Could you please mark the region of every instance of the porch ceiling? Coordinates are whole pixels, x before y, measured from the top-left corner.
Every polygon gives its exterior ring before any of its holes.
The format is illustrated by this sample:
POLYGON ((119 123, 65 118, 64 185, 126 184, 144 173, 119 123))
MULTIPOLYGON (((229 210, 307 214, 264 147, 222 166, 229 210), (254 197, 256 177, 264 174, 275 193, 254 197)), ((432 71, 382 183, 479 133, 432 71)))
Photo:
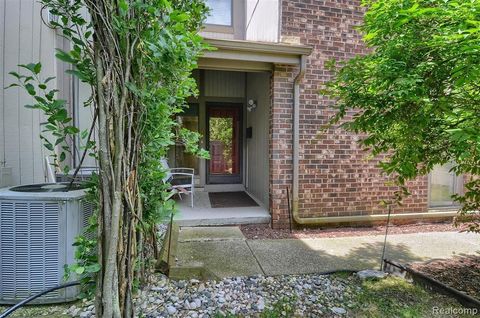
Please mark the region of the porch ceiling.
POLYGON ((206 51, 199 61, 199 68, 208 69, 222 69, 248 71, 267 71, 271 70, 273 64, 283 64, 296 65, 300 63, 300 56, 311 54, 312 48, 307 46, 275 43, 258 42, 234 40, 206 39, 204 40, 217 50, 212 51, 206 51))

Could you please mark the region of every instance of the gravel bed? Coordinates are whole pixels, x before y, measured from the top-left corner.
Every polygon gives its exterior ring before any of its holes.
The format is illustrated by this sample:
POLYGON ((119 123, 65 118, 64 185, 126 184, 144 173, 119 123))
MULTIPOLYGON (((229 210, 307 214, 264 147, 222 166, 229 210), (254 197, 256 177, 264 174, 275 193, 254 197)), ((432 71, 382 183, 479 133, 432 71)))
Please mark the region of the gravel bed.
MULTIPOLYGON (((294 229, 291 234, 288 229, 273 229, 268 225, 245 225, 241 227, 242 232, 247 239, 271 239, 304 238, 320 238, 343 237, 359 236, 378 235, 383 235, 385 232, 385 225, 380 226, 360 227, 323 228, 314 228, 294 229)), ((464 231, 465 227, 454 227, 450 221, 446 223, 409 224, 399 225, 390 225, 389 234, 425 233, 428 232, 457 232, 464 231)))
MULTIPOLYGON (((350 308, 354 306, 353 298, 361 289, 358 284, 351 283, 355 276, 344 277, 327 275, 291 275, 271 277, 260 276, 227 278, 220 281, 208 281, 204 282, 194 279, 186 281, 172 281, 163 275, 155 275, 153 282, 146 288, 141 290, 134 301, 138 317, 150 318, 165 317, 218 317, 227 316, 258 317, 263 311, 275 309, 277 316, 290 317, 339 317, 346 316, 350 308)), ((72 306, 65 312, 73 317, 96 318, 92 302, 84 302, 79 306, 72 306)))
POLYGON ((261 276, 228 278, 217 282, 213 281, 201 282, 194 279, 187 281, 169 281, 166 277, 160 276, 157 282, 141 292, 136 302, 139 314, 143 317, 205 317, 233 315, 238 315, 244 317, 258 316, 262 311, 272 310, 276 303, 276 310, 283 316, 314 317, 328 317, 345 315, 350 307, 354 305, 351 300, 359 285, 349 283, 350 278, 340 278, 335 276, 313 275, 303 275, 301 276, 287 276, 269 277, 261 276), (288 312, 289 307, 295 312, 288 312))

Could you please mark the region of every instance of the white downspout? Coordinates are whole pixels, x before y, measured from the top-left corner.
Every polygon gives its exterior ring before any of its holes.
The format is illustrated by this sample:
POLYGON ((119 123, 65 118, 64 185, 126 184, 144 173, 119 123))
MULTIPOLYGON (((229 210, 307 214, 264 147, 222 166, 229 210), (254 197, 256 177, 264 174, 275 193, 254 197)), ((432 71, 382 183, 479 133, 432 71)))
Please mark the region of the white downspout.
POLYGON ((300 61, 300 65, 299 72, 295 78, 294 83, 294 88, 293 97, 294 101, 293 108, 293 143, 292 147, 293 151, 293 181, 292 192, 293 192, 292 199, 293 215, 296 222, 298 223, 297 219, 298 215, 299 201, 299 125, 300 121, 299 118, 300 112, 299 108, 300 104, 300 83, 304 76, 306 67, 306 56, 301 54, 300 61))

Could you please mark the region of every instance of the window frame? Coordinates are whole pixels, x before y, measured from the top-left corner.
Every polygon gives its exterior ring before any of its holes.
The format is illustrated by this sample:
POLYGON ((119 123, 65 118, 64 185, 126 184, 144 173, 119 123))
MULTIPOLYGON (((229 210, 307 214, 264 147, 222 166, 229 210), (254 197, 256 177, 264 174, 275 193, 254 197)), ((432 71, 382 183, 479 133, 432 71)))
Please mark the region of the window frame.
POLYGON ((230 0, 231 4, 231 25, 225 25, 215 24, 204 22, 202 32, 221 33, 233 35, 235 39, 244 39, 245 35, 245 28, 246 0, 230 0))
MULTIPOLYGON (((432 197, 431 193, 432 189, 432 175, 434 171, 432 170, 428 175, 428 207, 433 209, 438 208, 457 208, 460 204, 456 202, 451 198, 447 201, 441 201, 434 204, 432 201, 432 197)), ((459 194, 459 195, 463 194, 464 176, 460 175, 452 174, 451 177, 453 182, 454 194, 459 194)))
POLYGON ((234 23, 234 0, 229 0, 230 2, 230 24, 221 24, 209 23, 205 22, 205 26, 211 27, 211 28, 226 29, 231 29, 233 33, 234 23))

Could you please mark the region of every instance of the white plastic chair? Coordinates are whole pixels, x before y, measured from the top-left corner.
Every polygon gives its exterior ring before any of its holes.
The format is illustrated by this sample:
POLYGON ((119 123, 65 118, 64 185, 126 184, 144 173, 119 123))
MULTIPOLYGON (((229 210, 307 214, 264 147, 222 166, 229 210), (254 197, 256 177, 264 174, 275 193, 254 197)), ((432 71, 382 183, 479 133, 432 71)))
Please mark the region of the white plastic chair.
POLYGON ((170 168, 166 159, 161 159, 162 168, 166 171, 166 175, 162 182, 170 184, 172 190, 176 190, 181 200, 182 198, 181 193, 189 193, 191 197, 191 207, 194 207, 194 168, 170 168))

